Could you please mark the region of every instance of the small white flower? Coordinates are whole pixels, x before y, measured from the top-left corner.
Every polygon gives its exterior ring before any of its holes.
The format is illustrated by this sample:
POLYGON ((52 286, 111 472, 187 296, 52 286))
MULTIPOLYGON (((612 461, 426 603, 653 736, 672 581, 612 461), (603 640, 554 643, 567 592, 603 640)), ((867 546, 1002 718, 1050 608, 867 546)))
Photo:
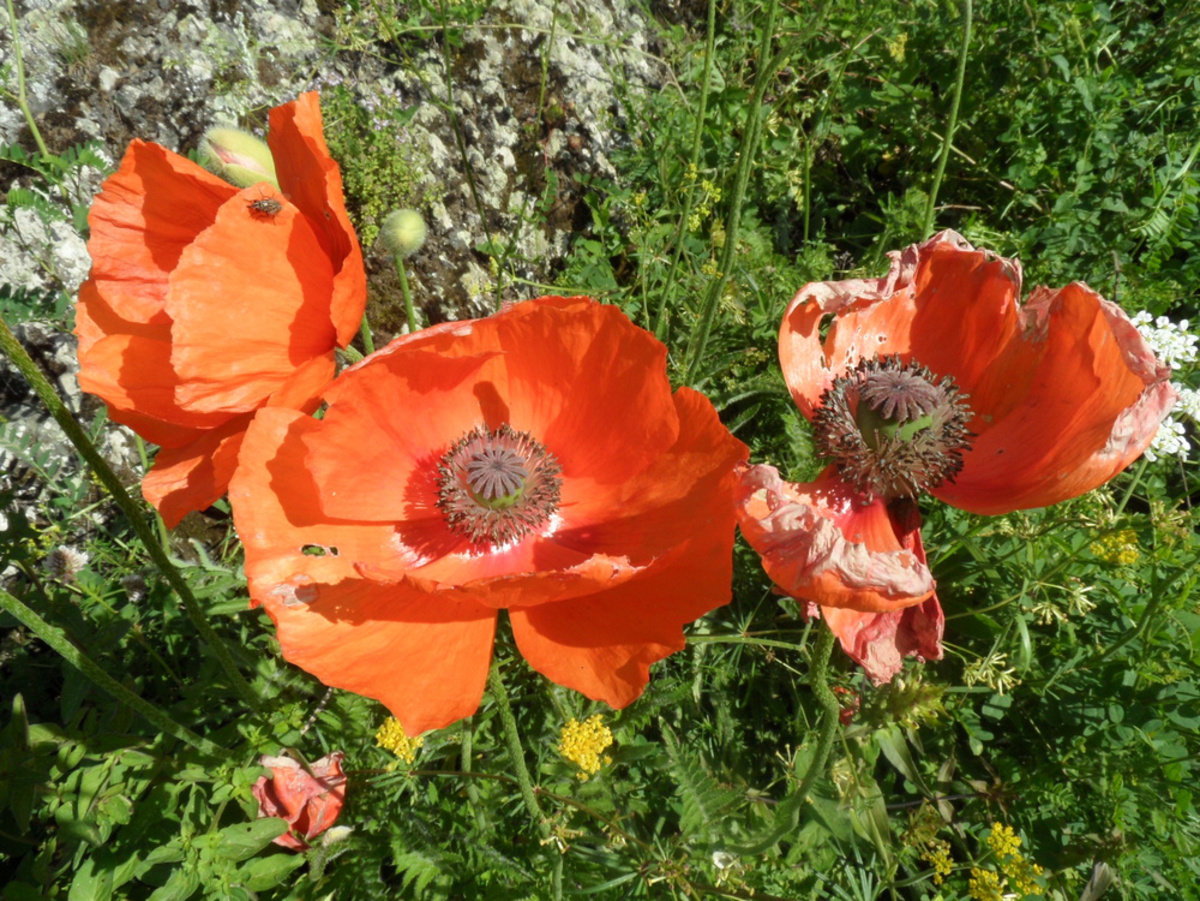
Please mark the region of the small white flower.
POLYGON ((1173 417, 1169 415, 1160 425, 1150 445, 1144 454, 1147 460, 1154 462, 1161 457, 1174 457, 1186 458, 1190 449, 1190 444, 1187 439, 1184 425, 1173 417))
POLYGON ((723 870, 737 863, 737 857, 731 853, 721 850, 713 851, 712 858, 713 865, 719 870, 723 870))
POLYGON ((1189 333, 1189 320, 1181 320, 1176 324, 1163 315, 1153 319, 1147 311, 1142 311, 1132 316, 1132 321, 1156 355, 1165 364, 1175 369, 1182 363, 1196 362, 1200 350, 1196 346, 1200 336, 1189 333))

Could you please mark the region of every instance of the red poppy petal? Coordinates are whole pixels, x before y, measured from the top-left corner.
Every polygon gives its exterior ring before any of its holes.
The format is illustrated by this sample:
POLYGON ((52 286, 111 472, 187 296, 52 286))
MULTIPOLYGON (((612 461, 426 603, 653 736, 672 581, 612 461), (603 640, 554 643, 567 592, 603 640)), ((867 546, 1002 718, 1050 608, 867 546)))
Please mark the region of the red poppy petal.
POLYGON ((437 593, 441 597, 462 599, 493 608, 528 607, 575 598, 608 590, 639 575, 643 568, 631 566, 627 558, 580 553, 545 540, 527 539, 503 551, 478 554, 466 549, 440 557, 422 566, 421 561, 397 556, 381 564, 359 563, 358 572, 371 579, 405 583, 422 592, 437 593))
MULTIPOLYGON (((212 428, 230 419, 229 413, 199 413, 182 409, 175 402, 175 384, 170 359, 172 347, 170 342, 124 334, 114 334, 94 343, 81 357, 79 380, 81 389, 104 399, 113 410, 113 418, 124 422, 116 411, 133 411, 141 416, 163 421, 168 435, 178 431, 170 426, 182 426, 189 429, 212 428)), ((137 430, 147 439, 160 444, 171 444, 154 435, 137 430)))
POLYGON ((762 558, 763 565, 773 582, 793 597, 809 599, 823 606, 846 607, 861 611, 886 612, 922 602, 933 595, 934 583, 928 567, 913 550, 911 536, 899 535, 885 505, 879 499, 867 504, 843 482, 832 465, 810 484, 783 483, 773 466, 753 466, 743 471, 736 511, 743 535, 762 558))
POLYGON ((223 426, 202 432, 193 442, 178 448, 164 448, 160 450, 151 469, 143 478, 142 487, 143 495, 159 512, 168 528, 173 528, 187 513, 205 509, 225 494, 238 461, 238 453, 250 415, 233 418, 223 426))
POLYGON ((391 526, 325 522, 313 483, 306 469, 304 436, 322 424, 290 409, 270 408, 260 410, 248 431, 230 493, 237 528, 246 549, 246 571, 253 603, 263 605, 274 621, 285 657, 329 685, 381 700, 411 735, 446 725, 474 712, 481 698, 490 660, 496 612, 478 605, 416 591, 404 585, 381 584, 360 578, 354 567, 354 560, 383 560, 395 534, 391 526))
POLYGON ((323 136, 323 126, 318 93, 310 92, 302 95, 295 101, 273 109, 270 114, 270 128, 267 140, 275 162, 281 190, 318 227, 326 255, 332 261, 334 277, 333 290, 329 313, 340 346, 347 346, 359 329, 366 303, 366 279, 362 255, 356 234, 346 211, 340 170, 331 157, 323 136))
MULTIPOLYGON (((529 608, 510 608, 509 613, 517 646, 530 665, 551 680, 620 709, 640 696, 649 680, 649 665, 685 647, 683 626, 731 600, 733 527, 722 529, 707 528, 686 544, 678 557, 614 588, 587 597, 529 608)), ((713 494, 707 507, 697 511, 698 519, 721 520, 720 506, 728 509, 728 495, 713 494)))
POLYGON ((453 442, 480 423, 481 413, 474 378, 489 355, 451 357, 423 350, 381 357, 376 364, 346 371, 338 380, 336 394, 320 426, 306 442, 308 466, 320 490, 321 507, 332 518, 392 523, 440 514, 436 507, 438 462, 453 442))
POLYGON ((219 211, 214 226, 199 235, 185 251, 171 276, 167 309, 173 321, 172 363, 182 382, 175 394, 180 405, 198 412, 240 412, 256 408, 292 375, 297 367, 330 351, 334 345, 334 332, 328 318, 332 276, 329 261, 306 218, 285 201, 280 212, 268 218, 249 209, 257 188, 250 188, 230 200, 219 211))
POLYGON ((211 225, 221 204, 237 192, 234 188, 196 164, 156 144, 135 140, 129 146, 118 171, 107 179, 89 211, 90 238, 87 246, 93 262, 91 278, 102 284, 113 305, 119 308, 124 318, 139 322, 150 322, 162 314, 168 275, 197 234, 211 225))
POLYGON ((1007 355, 994 363, 971 398, 996 412, 996 419, 974 427, 979 432, 955 481, 932 490, 940 499, 971 512, 993 514, 1053 504, 1091 490, 1121 471, 1148 446, 1158 424, 1169 411, 1176 394, 1169 384, 1169 369, 1160 365, 1124 312, 1077 282, 1056 292, 1039 288, 1024 306, 1022 335, 1007 355), (1022 389, 1013 397, 1002 400, 1015 381, 1022 389))
POLYGON ((942 658, 941 640, 944 627, 944 617, 936 596, 932 596, 920 604, 883 613, 872 613, 843 608, 821 607, 820 614, 837 637, 845 653, 861 665, 870 679, 877 685, 890 681, 903 667, 904 657, 915 657, 921 660, 938 660, 942 658))
POLYGON ((477 323, 477 328, 496 328, 501 347, 507 352, 501 363, 507 382, 497 377, 495 386, 508 405, 508 420, 515 429, 531 431, 560 461, 565 481, 578 485, 591 482, 600 492, 640 471, 676 442, 679 421, 666 373, 666 348, 648 332, 633 325, 619 308, 585 299, 548 297, 511 307, 500 315, 477 323))
POLYGON ((714 494, 732 497, 735 465, 747 461, 748 449, 722 425, 710 401, 703 394, 681 387, 673 397, 680 428, 675 444, 641 472, 622 483, 599 490, 589 485, 582 491, 568 481, 564 486, 563 525, 550 539, 557 544, 590 553, 627 554, 635 565, 647 565, 683 540, 707 529, 728 530, 732 521, 731 506, 727 504, 716 516, 706 519, 698 514, 714 494))
POLYGON ((893 266, 887 276, 877 279, 862 279, 808 283, 800 289, 789 304, 780 327, 779 354, 784 377, 795 402, 805 417, 811 419, 820 397, 836 377, 857 359, 827 359, 820 331, 825 316, 843 317, 861 309, 869 310, 890 300, 880 321, 873 322, 869 334, 864 337, 864 346, 884 347, 898 328, 904 334, 909 300, 907 287, 915 270, 916 260, 914 247, 902 254, 892 253, 893 266))
POLYGON ((321 396, 324 390, 332 381, 336 373, 336 355, 332 350, 325 354, 300 365, 267 400, 266 405, 292 408, 311 414, 320 406, 321 396))
POLYGON ((780 329, 780 352, 785 378, 800 409, 810 418, 820 396, 836 377, 859 360, 896 354, 929 367, 936 375, 953 376, 961 389, 969 393, 1019 328, 1017 308, 1021 282, 1020 264, 974 248, 957 234, 946 230, 926 242, 892 254, 892 269, 878 280, 853 280, 812 283, 803 287, 791 302, 780 329), (824 317, 835 316, 823 344, 819 332, 824 317))

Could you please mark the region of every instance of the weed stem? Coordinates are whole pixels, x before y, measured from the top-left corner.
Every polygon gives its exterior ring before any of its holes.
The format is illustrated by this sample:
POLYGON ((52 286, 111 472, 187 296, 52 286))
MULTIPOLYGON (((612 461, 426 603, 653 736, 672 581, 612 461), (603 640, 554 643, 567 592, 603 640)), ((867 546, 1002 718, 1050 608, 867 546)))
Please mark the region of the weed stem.
POLYGON ((490 669, 488 679, 490 688, 497 703, 518 785, 526 807, 534 821, 544 844, 548 846, 554 855, 552 862, 553 872, 553 898, 557 901, 562 899, 562 865, 561 856, 551 843, 551 834, 548 822, 540 808, 525 759, 520 735, 507 692, 496 661, 490 669))
MULTIPOLYGON (((691 214, 695 196, 695 181, 689 181, 684 198, 684 206, 672 239, 674 244, 673 259, 668 269, 653 327, 655 336, 665 341, 666 313, 683 252, 683 239, 691 214)), ((687 172, 694 173, 698 168, 708 100, 715 41, 715 20, 716 0, 708 0, 706 30, 705 53, 700 96, 687 172)))
POLYGON ((209 758, 226 761, 234 758, 232 752, 200 736, 178 723, 160 709, 119 683, 93 660, 76 647, 61 629, 47 622, 16 597, 0 588, 0 609, 11 615, 88 679, 123 704, 139 714, 156 727, 191 746, 209 758))
POLYGON ((147 523, 140 507, 130 496, 111 468, 97 450, 49 382, 2 319, 0 319, 0 348, 29 383, 58 424, 124 513, 154 563, 178 595, 189 618, 218 661, 231 685, 247 705, 254 710, 259 709, 259 701, 252 688, 239 671, 229 649, 208 623, 200 606, 178 569, 172 564, 147 523))
POLYGON ((810 685, 821 710, 821 716, 816 748, 807 770, 795 792, 782 800, 778 806, 774 823, 760 839, 750 846, 736 849, 735 853, 745 857, 763 853, 798 828, 805 802, 816 779, 823 773, 836 733, 840 712, 837 700, 828 684, 828 667, 835 641, 834 633, 822 618, 815 648, 810 661, 810 685))
POLYGON ((935 176, 927 200, 922 229, 923 238, 927 238, 932 235, 937 197, 951 151, 965 78, 965 72, 972 30, 972 0, 963 0, 963 38, 960 51, 952 99, 935 176))
POLYGON ((14 9, 13 0, 7 0, 7 8, 11 31, 18 87, 17 101, 33 137, 43 157, 51 157, 28 103, 22 53, 19 35, 18 21, 14 9))

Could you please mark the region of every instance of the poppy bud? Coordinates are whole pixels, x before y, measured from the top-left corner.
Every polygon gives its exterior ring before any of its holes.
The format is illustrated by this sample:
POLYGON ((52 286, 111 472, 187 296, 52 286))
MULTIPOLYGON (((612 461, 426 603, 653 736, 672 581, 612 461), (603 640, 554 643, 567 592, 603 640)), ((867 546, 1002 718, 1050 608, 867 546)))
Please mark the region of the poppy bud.
POLYGON ((237 129, 217 127, 206 132, 199 149, 203 164, 217 175, 239 187, 248 187, 266 180, 279 188, 273 157, 267 144, 255 136, 237 129))
POLYGON ((405 209, 392 212, 385 219, 381 233, 384 244, 398 259, 405 259, 416 253, 423 245, 427 235, 427 227, 421 215, 415 210, 405 209))

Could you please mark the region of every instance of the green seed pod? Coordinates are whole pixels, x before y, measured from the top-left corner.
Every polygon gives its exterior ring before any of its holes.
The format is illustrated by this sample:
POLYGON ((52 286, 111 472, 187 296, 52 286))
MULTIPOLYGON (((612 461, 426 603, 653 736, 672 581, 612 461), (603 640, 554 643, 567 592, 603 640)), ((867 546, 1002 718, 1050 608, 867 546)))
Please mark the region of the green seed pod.
POLYGON ((405 259, 416 253, 424 243, 427 235, 427 228, 422 216, 415 210, 405 209, 391 212, 384 221, 381 233, 382 240, 389 251, 399 259, 405 259))

